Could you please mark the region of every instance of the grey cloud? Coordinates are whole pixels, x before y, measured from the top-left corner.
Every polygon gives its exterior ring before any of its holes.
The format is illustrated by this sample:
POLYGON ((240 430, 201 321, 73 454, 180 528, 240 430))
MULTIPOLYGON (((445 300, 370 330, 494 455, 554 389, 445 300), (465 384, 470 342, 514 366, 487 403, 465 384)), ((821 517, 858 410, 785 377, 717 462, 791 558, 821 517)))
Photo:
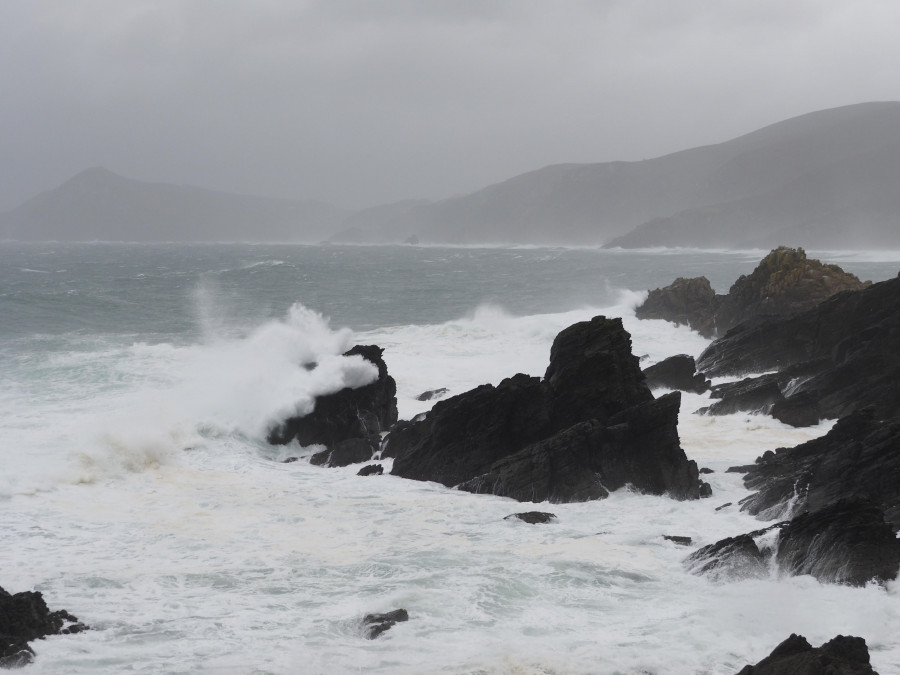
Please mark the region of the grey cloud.
POLYGON ((780 119, 825 107, 867 100, 900 98, 892 67, 899 55, 891 29, 900 17, 900 5, 890 2, 688 0, 684 2, 508 0, 504 1, 376 2, 339 0, 244 2, 216 0, 38 0, 0 6, 0 92, 4 105, 0 161, 8 178, 0 183, 0 208, 10 208, 88 166, 101 165, 135 178, 187 183, 248 193, 323 199, 355 207, 409 197, 444 197, 555 162, 637 159, 724 139, 780 119))

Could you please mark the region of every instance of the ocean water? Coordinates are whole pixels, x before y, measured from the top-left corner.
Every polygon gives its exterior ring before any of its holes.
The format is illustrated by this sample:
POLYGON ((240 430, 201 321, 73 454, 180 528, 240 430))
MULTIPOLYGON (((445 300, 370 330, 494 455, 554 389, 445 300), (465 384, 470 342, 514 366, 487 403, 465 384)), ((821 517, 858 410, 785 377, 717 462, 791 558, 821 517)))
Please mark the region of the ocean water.
MULTIPOLYGON (((865 636, 876 671, 900 673, 900 583, 860 588, 823 585, 808 577, 751 579, 725 583, 688 574, 681 563, 693 548, 761 526, 732 505, 747 493, 728 466, 750 462, 765 450, 791 446, 826 432, 832 421, 799 431, 758 415, 703 417, 692 413, 707 403, 705 396, 684 395, 678 430, 688 456, 712 470, 713 498, 689 503, 619 491, 603 502, 529 505, 388 476, 357 477, 358 466, 330 470, 280 459, 312 449, 268 447, 265 430, 284 416, 308 409, 316 395, 365 382, 373 375, 366 364, 339 355, 353 344, 378 344, 398 385, 399 414, 407 419, 432 405, 414 399, 422 391, 446 386, 453 394, 521 372, 542 375, 557 331, 598 314, 621 316, 645 365, 677 353, 699 354, 708 342, 682 327, 633 318, 644 292, 683 276, 706 275, 720 292, 756 264, 765 251, 724 252, 239 245, 6 244, 0 246, 0 585, 10 591, 40 590, 51 608, 65 608, 93 627, 89 632, 37 641, 33 673, 732 673, 761 659, 793 631, 818 644, 840 633, 865 636), (372 641, 362 638, 359 621, 365 614, 405 607, 411 618, 372 641), (502 520, 507 514, 534 509, 555 512, 558 522, 540 526, 502 520), (691 549, 664 540, 663 534, 692 536, 691 549), (296 366, 310 359, 321 364, 312 374, 296 366)), ((897 252, 809 252, 873 281, 895 276, 900 264, 897 252)))

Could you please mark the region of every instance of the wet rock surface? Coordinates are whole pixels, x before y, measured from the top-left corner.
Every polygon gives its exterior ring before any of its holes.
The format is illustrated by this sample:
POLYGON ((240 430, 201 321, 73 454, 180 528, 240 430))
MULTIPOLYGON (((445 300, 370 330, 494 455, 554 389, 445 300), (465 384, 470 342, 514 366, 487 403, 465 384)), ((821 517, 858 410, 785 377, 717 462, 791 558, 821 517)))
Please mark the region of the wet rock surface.
POLYGON ((65 610, 50 611, 40 592, 28 591, 12 594, 0 587, 0 667, 9 668, 24 666, 32 662, 35 655, 28 642, 43 638, 49 635, 77 633, 89 628, 65 610))
POLYGON ((869 653, 865 640, 860 637, 839 635, 817 648, 813 648, 805 638, 796 634, 792 635, 774 649, 771 654, 755 665, 746 665, 737 675, 878 675, 871 667, 869 653))
POLYGON ((386 447, 398 453, 391 473, 408 478, 434 481, 473 492, 497 494, 525 501, 581 501, 605 497, 609 491, 630 484, 639 490, 684 499, 698 498, 701 484, 695 462, 687 460, 678 440, 677 421, 681 395, 677 392, 655 399, 646 384, 620 319, 597 318, 565 328, 554 341, 544 379, 518 374, 495 386, 486 385, 438 402, 422 421, 405 426, 395 443, 393 431, 387 438, 386 447))
POLYGON ((697 551, 686 560, 686 566, 694 572, 731 578, 752 575, 773 564, 782 574, 810 575, 823 582, 862 586, 871 581, 882 582, 896 578, 900 567, 900 540, 895 536, 900 527, 900 419, 880 420, 870 408, 841 419, 826 435, 795 447, 768 451, 752 465, 734 468, 745 474, 744 485, 755 493, 741 501, 741 509, 762 518, 787 519, 769 528, 778 530, 777 543, 767 538, 763 549, 756 546, 766 529, 726 539, 697 551))
POLYGON ((710 390, 710 382, 703 374, 697 373, 695 359, 688 355, 681 354, 666 359, 643 370, 646 383, 651 389, 659 387, 689 392, 702 393, 710 390))
POLYGON ((317 397, 313 411, 306 415, 287 419, 269 433, 268 441, 273 444, 283 445, 295 441, 304 446, 323 445, 330 450, 339 443, 351 439, 366 439, 378 446, 381 432, 386 431, 397 421, 396 383, 389 374, 383 356, 383 349, 374 345, 356 346, 344 353, 345 357, 360 356, 378 367, 378 377, 374 382, 357 388, 345 388, 333 394, 317 397))
POLYGON ((788 316, 810 309, 837 293, 864 289, 869 283, 862 282, 854 275, 844 272, 839 266, 824 264, 817 259, 808 259, 803 248, 778 247, 763 258, 751 274, 739 277, 725 295, 715 294, 705 277, 676 279, 670 286, 650 291, 646 300, 636 311, 636 317, 643 319, 664 319, 683 325, 687 325, 707 338, 722 336, 738 325, 763 318, 788 316))
POLYGON ((387 613, 371 614, 366 615, 362 621, 362 625, 364 636, 368 639, 374 639, 398 623, 408 621, 409 617, 407 610, 403 609, 398 609, 387 613))
POLYGON ((707 278, 702 276, 694 278, 678 278, 668 286, 650 291, 647 298, 634 312, 638 319, 661 319, 688 326, 705 337, 710 338, 716 336, 715 311, 718 303, 716 294, 707 278))
POLYGON ((545 524, 553 522, 558 518, 555 514, 547 512, 530 511, 528 512, 524 512, 511 514, 503 518, 506 520, 516 519, 531 524, 545 524))
POLYGON ((863 407, 872 406, 881 418, 900 416, 900 387, 895 386, 900 379, 900 278, 874 284, 859 291, 843 292, 831 297, 810 310, 788 317, 741 325, 711 344, 697 360, 697 368, 709 377, 738 376, 748 373, 776 371, 765 377, 777 383, 784 400, 773 404, 773 414, 779 414, 789 423, 816 418, 839 418, 863 407))

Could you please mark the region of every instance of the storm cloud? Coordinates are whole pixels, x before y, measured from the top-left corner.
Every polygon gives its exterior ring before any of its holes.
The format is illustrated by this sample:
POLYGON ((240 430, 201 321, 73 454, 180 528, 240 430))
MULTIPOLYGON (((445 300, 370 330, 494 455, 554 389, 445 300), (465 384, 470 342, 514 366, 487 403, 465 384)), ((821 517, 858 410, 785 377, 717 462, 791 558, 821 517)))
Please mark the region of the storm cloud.
POLYGON ((865 101, 900 99, 898 78, 900 5, 892 0, 750 0, 440 1, 261 0, 253 3, 230 0, 35 0, 0 4, 0 99, 2 103, 0 210, 13 207, 89 166, 103 166, 132 178, 195 185, 250 194, 318 199, 353 208, 407 198, 443 198, 553 163, 643 159, 726 139, 782 119, 824 108, 865 101))

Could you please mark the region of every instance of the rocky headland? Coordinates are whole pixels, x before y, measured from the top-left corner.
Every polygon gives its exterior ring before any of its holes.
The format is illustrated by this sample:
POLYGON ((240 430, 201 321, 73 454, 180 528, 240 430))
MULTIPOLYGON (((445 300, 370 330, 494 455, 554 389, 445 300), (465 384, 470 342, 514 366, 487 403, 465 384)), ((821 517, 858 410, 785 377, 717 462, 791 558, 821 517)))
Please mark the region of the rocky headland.
POLYGON ((487 493, 532 502, 566 502, 599 499, 626 485, 649 494, 666 494, 678 499, 695 499, 707 493, 709 487, 700 481, 696 464, 684 455, 676 430, 681 395, 677 392, 654 398, 647 386, 620 319, 597 317, 562 330, 552 345, 549 365, 542 379, 518 374, 495 386, 487 385, 437 402, 424 418, 387 435, 387 445, 396 456, 391 473, 410 479, 433 481, 474 493, 487 493))
POLYGON ((672 286, 652 292, 638 314, 685 323, 705 334, 721 333, 693 364, 680 355, 648 369, 648 378, 659 386, 689 390, 707 378, 746 377, 711 386, 712 404, 699 412, 708 414, 765 413, 794 426, 816 425, 821 419, 839 419, 827 435, 795 447, 765 452, 754 464, 730 469, 744 474, 744 485, 755 492, 741 502, 741 509, 774 524, 755 531, 726 538, 695 551, 685 562, 689 570, 721 579, 766 576, 773 565, 783 574, 809 574, 824 582, 863 585, 897 578, 900 560, 900 396, 900 277, 875 284, 863 283, 835 266, 808 260, 802 249, 774 249, 749 276, 740 277, 727 296, 718 296, 699 309, 696 300, 705 280, 677 280, 672 286))
POLYGON ((715 294, 707 277, 679 278, 668 286, 650 291, 647 298, 636 310, 636 317, 644 319, 662 319, 689 326, 707 338, 722 336, 735 326, 753 319, 788 316, 814 307, 826 299, 842 291, 861 290, 872 282, 862 282, 854 275, 845 272, 837 265, 824 264, 818 260, 808 258, 802 248, 778 247, 765 256, 751 274, 740 276, 726 294, 715 294))
POLYGON ((311 457, 312 464, 338 466, 367 461, 375 455, 394 458, 392 474, 410 479, 432 481, 474 493, 488 493, 531 502, 564 502, 600 499, 627 484, 642 492, 692 500, 709 494, 709 486, 700 480, 697 466, 684 455, 676 429, 681 397, 677 391, 655 399, 648 388, 620 319, 597 317, 562 330, 552 345, 549 365, 543 378, 517 374, 496 385, 486 385, 436 402, 430 412, 412 421, 396 421, 396 385, 387 372, 380 347, 356 347, 346 355, 359 353, 379 367, 379 379, 368 385, 318 398, 311 414, 286 420, 269 434, 270 443, 322 444, 327 448, 311 457), (379 445, 381 432, 391 430, 379 445))

